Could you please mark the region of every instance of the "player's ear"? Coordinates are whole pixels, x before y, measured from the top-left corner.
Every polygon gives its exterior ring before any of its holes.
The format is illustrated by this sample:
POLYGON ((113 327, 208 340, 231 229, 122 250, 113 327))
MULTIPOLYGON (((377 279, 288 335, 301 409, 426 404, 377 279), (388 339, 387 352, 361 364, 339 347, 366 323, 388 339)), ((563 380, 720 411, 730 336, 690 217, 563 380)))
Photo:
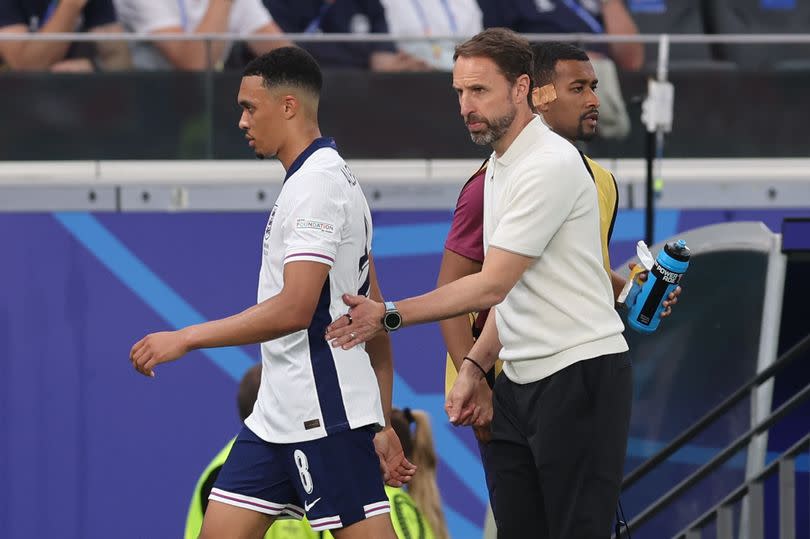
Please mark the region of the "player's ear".
POLYGON ((289 119, 293 117, 297 114, 300 104, 297 98, 293 95, 284 95, 282 98, 282 111, 286 119, 289 119))

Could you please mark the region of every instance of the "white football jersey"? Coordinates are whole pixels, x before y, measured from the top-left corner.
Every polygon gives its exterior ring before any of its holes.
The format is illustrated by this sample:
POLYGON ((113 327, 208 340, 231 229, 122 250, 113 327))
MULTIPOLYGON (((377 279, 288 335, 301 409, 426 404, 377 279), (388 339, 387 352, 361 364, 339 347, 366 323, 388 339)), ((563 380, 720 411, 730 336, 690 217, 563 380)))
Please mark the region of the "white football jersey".
POLYGON ((348 350, 331 347, 324 337, 327 325, 349 310, 340 297, 345 293, 369 294, 369 257, 372 235, 370 210, 358 182, 338 153, 332 139, 319 137, 290 166, 281 191, 268 220, 263 241, 263 253, 259 279, 258 303, 282 292, 284 264, 297 261, 315 261, 331 266, 309 328, 262 344, 262 380, 256 404, 245 424, 257 435, 270 443, 288 443, 317 439, 333 433, 369 425, 385 425, 378 384, 363 344, 348 350))

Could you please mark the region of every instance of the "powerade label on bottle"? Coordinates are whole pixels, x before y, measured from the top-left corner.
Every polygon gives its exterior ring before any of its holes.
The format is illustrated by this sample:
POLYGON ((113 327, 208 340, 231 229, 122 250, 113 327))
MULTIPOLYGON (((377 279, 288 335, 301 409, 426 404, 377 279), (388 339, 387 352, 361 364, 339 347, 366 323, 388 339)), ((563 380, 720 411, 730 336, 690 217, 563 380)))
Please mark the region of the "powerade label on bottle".
POLYGON ((680 283, 683 274, 670 271, 660 265, 656 260, 650 272, 651 276, 655 281, 636 319, 640 323, 647 325, 651 322, 668 287, 672 284, 676 285, 680 283))
POLYGON ((667 243, 654 260, 650 260, 650 255, 646 256, 646 261, 640 257, 645 268, 649 268, 649 276, 642 285, 632 284, 635 293, 631 292, 626 296, 631 301, 627 321, 628 326, 637 331, 648 334, 654 332, 660 324, 663 303, 672 291, 677 287, 688 267, 691 253, 684 240, 679 240, 672 243, 667 243))

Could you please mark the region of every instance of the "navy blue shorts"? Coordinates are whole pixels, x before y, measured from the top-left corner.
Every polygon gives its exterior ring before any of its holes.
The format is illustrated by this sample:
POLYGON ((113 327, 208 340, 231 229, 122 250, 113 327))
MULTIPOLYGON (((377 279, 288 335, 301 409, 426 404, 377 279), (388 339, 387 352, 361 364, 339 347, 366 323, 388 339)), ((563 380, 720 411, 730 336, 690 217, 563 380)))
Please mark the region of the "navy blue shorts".
POLYGON ((239 434, 210 494, 208 499, 283 518, 302 518, 306 514, 312 528, 317 531, 345 527, 369 517, 390 512, 390 505, 386 495, 379 463, 373 444, 374 433, 370 427, 340 432, 317 440, 286 444, 277 444, 264 441, 244 426, 239 434))

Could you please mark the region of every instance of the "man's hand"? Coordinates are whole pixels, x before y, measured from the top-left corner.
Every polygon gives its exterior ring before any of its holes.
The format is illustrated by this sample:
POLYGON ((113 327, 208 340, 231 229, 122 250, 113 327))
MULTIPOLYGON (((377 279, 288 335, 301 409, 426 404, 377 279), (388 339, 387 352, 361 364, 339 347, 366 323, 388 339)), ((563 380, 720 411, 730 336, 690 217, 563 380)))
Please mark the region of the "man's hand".
MULTIPOLYGON (((479 384, 484 381, 476 367, 463 362, 456 379, 446 399, 445 409, 451 423, 455 425, 473 425, 479 418, 482 412, 479 401, 481 397, 479 384)), ((490 391, 489 402, 489 418, 491 422, 492 400, 490 391)))
MULTIPOLYGON (((661 314, 661 318, 664 318, 670 315, 672 311, 672 306, 678 302, 678 297, 681 293, 682 289, 678 285, 669 295, 667 300, 662 303, 664 309, 661 314)), ((642 283, 648 278, 648 271, 643 271, 637 275, 638 281, 642 283)), ((631 271, 638 265, 635 263, 630 263, 629 267, 631 271)))
POLYGON ((357 345, 370 340, 384 330, 382 320, 385 313, 385 307, 383 303, 376 302, 364 296, 356 296, 345 294, 343 298, 344 303, 350 307, 349 314, 339 318, 327 327, 326 339, 335 347, 340 347, 347 350, 357 345))
POLYGON ((154 377, 154 367, 162 363, 175 360, 187 353, 189 349, 185 335, 182 331, 174 331, 154 333, 148 335, 136 343, 132 348, 130 354, 130 360, 137 371, 145 376, 154 377))
POLYGON ((474 398, 479 411, 478 415, 474 417, 472 424, 478 439, 480 431, 488 432, 493 418, 493 397, 492 392, 486 379, 482 378, 478 384, 474 398))
POLYGON ((400 487, 404 484, 410 481, 416 471, 416 466, 406 459, 399 439, 392 427, 387 427, 375 435, 374 440, 375 450, 380 460, 380 465, 386 484, 395 487, 400 487))
MULTIPOLYGON (((471 398, 471 405, 465 409, 472 410, 471 415, 460 414, 461 418, 454 423, 451 416, 451 422, 456 425, 472 426, 477 439, 485 442, 489 441, 491 423, 493 416, 492 392, 485 378, 480 378, 477 382, 471 398)), ((446 404, 449 416, 450 397, 452 394, 452 388, 446 404)))

